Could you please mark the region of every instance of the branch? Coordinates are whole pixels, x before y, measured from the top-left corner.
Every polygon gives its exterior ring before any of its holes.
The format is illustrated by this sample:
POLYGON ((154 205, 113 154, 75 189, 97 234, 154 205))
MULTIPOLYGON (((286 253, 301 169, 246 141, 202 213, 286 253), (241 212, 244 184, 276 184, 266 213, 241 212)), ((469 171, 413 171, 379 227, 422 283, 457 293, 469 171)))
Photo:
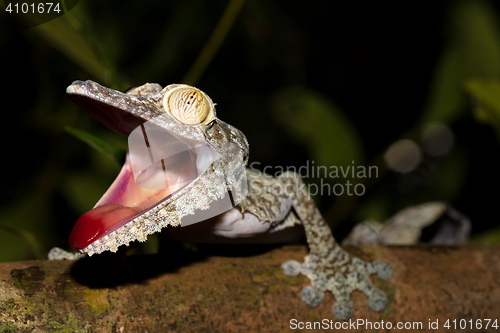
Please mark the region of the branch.
MULTIPOLYGON (((290 320, 296 318, 297 322, 336 321, 330 310, 335 301, 331 295, 326 295, 322 305, 311 309, 300 301, 300 291, 309 282, 303 277, 290 277, 283 275, 279 267, 280 263, 287 259, 303 260, 306 250, 305 246, 288 246, 271 250, 256 247, 260 252, 235 253, 242 247, 213 247, 212 256, 184 258, 175 253, 169 255, 137 255, 121 260, 119 255, 101 255, 76 261, 33 261, 0 263, 0 332, 62 331, 81 332, 133 332, 266 331, 290 331, 290 320), (218 249, 225 249, 226 256, 217 256, 218 249)), ((464 247, 441 247, 429 246, 407 247, 375 247, 349 248, 350 252, 366 260, 376 259, 392 263, 395 275, 389 282, 373 278, 375 285, 384 290, 390 298, 389 308, 381 314, 371 311, 366 304, 366 297, 359 292, 352 295, 355 308, 353 320, 364 319, 373 322, 422 322, 424 331, 428 330, 428 322, 439 320, 439 331, 446 331, 443 326, 447 319, 466 320, 467 330, 480 319, 498 319, 500 298, 500 246, 469 245, 464 247)), ((366 326, 351 331, 361 332, 366 326)))

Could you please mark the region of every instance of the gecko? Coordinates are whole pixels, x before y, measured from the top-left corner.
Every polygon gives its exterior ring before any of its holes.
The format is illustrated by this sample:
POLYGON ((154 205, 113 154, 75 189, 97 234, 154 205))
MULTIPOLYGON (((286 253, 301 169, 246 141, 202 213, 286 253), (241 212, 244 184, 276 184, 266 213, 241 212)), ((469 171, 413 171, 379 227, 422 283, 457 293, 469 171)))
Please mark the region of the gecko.
MULTIPOLYGON (((154 83, 147 83, 123 93, 88 80, 72 82, 65 92, 75 104, 115 132, 129 136, 129 148, 125 163, 116 179, 93 209, 83 214, 77 221, 69 237, 70 246, 78 252, 91 255, 109 251, 116 252, 118 248, 136 241, 145 241, 148 235, 164 230, 170 238, 181 241, 215 243, 283 242, 294 237, 297 227, 305 233, 309 251, 303 262, 288 260, 281 264, 283 273, 290 276, 305 275, 312 283, 301 290, 301 300, 310 307, 318 306, 323 300, 325 292, 330 291, 336 299, 331 311, 340 320, 349 320, 355 311, 349 295, 357 289, 367 295, 369 307, 378 312, 385 310, 388 304, 388 296, 370 282, 370 275, 375 274, 382 279, 392 278, 392 267, 387 263, 379 261, 366 262, 344 251, 335 240, 329 227, 307 191, 301 176, 289 171, 275 177, 246 168, 249 156, 249 143, 242 132, 218 118, 213 101, 206 93, 194 87, 182 84, 172 84, 165 87, 154 83), (130 139, 134 133, 145 133, 147 125, 167 136, 165 141, 179 149, 172 153, 172 158, 156 163, 157 172, 152 177, 162 174, 165 178, 164 185, 157 187, 140 186, 134 170, 134 158, 130 139), (191 225, 182 224, 191 218, 191 225)), ((151 153, 153 148, 146 143, 147 151, 151 153)))

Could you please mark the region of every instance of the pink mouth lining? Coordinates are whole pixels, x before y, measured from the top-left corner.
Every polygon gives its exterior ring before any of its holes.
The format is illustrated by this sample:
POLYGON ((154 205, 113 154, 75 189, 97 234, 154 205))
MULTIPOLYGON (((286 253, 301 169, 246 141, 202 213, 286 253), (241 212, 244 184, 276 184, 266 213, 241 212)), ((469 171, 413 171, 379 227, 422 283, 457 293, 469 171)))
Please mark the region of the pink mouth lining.
POLYGON ((83 214, 75 224, 69 238, 70 245, 76 250, 82 250, 92 243, 114 231, 166 200, 174 193, 185 187, 196 179, 211 166, 213 162, 220 158, 219 153, 209 145, 194 140, 181 137, 164 129, 153 123, 147 122, 130 133, 129 138, 129 151, 125 162, 118 176, 93 209, 83 214))
POLYGON ((92 210, 85 213, 78 219, 71 232, 69 239, 70 246, 76 250, 81 250, 100 238, 114 231, 168 198, 172 193, 186 186, 188 184, 176 184, 172 187, 160 190, 154 189, 145 189, 138 186, 134 180, 129 158, 127 155, 127 160, 116 179, 107 191, 92 210))

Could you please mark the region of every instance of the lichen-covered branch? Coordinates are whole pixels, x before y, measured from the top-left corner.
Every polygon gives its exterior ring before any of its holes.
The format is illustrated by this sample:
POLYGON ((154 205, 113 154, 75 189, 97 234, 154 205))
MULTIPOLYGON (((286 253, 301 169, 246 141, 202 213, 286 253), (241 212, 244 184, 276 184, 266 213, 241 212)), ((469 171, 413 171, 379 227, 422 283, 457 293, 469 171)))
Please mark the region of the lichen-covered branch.
MULTIPOLYGON (((280 270, 280 263, 287 259, 301 260, 306 253, 304 246, 287 246, 283 248, 231 257, 211 255, 207 257, 179 258, 177 254, 122 257, 118 255, 100 255, 78 261, 35 261, 0 263, 0 332, 201 332, 208 331, 231 332, 267 332, 290 331, 292 318, 296 324, 320 322, 324 325, 335 325, 336 320, 331 311, 332 299, 314 308, 309 308, 300 301, 300 291, 308 282, 305 277, 286 277, 280 270)), ((469 320, 475 324, 478 319, 498 319, 500 304, 500 246, 480 246, 471 245, 463 247, 375 247, 349 248, 350 252, 363 259, 390 262, 394 270, 394 277, 388 281, 374 279, 374 284, 389 295, 389 307, 381 314, 371 311, 366 304, 365 295, 358 293, 353 295, 355 310, 352 320, 362 319, 373 322, 422 322, 423 331, 447 331, 443 326, 447 319, 466 320, 468 327, 460 332, 477 331, 475 326, 470 330, 469 320), (428 330, 429 321, 439 321, 439 330, 428 330)), ((362 332, 364 326, 351 331, 362 332)))

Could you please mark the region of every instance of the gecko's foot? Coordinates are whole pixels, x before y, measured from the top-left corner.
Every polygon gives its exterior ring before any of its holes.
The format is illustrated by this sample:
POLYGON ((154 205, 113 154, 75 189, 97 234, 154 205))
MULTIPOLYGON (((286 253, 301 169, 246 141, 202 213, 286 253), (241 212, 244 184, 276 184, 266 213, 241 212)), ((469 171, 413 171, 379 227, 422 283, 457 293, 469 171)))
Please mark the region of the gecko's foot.
POLYGON ((336 303, 331 310, 337 318, 341 320, 349 320, 352 316, 354 308, 349 295, 355 290, 360 290, 368 296, 368 306, 375 311, 380 312, 384 311, 388 304, 388 299, 385 293, 373 286, 369 278, 370 275, 377 273, 380 278, 385 280, 391 278, 392 274, 392 269, 390 265, 381 261, 366 262, 362 260, 351 256, 346 252, 337 246, 334 252, 324 256, 313 254, 307 255, 303 264, 293 260, 286 261, 280 266, 285 274, 290 276, 305 275, 311 281, 311 285, 304 288, 301 293, 302 301, 306 304, 312 307, 319 305, 322 301, 324 296, 324 291, 330 290, 336 299, 336 303))

